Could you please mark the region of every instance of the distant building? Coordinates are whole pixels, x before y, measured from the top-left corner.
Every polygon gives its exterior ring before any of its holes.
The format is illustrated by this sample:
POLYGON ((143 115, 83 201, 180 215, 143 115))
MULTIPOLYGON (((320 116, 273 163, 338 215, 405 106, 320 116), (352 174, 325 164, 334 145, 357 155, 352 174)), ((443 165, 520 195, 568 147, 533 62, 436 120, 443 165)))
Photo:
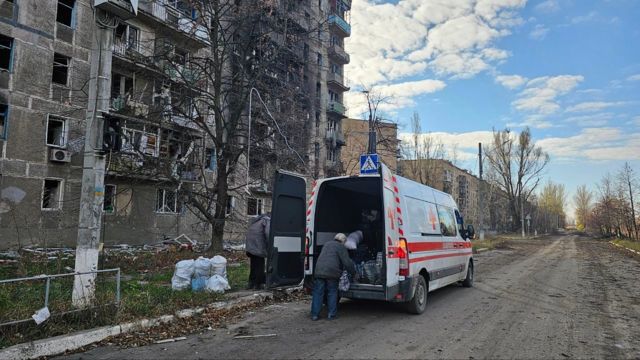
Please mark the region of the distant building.
MULTIPOLYGON (((447 193, 454 197, 466 224, 473 224, 477 231, 479 226, 478 207, 480 181, 478 177, 472 174, 467 170, 458 167, 447 160, 441 159, 422 159, 418 160, 400 160, 398 172, 400 175, 447 193)), ((483 223, 486 231, 506 231, 514 220, 509 217, 508 202, 508 195, 490 183, 483 180, 482 184, 484 203, 483 209, 484 213, 483 223)))
MULTIPOLYGON (((343 120, 342 130, 344 135, 345 146, 342 150, 341 159, 344 166, 344 173, 347 175, 354 175, 359 173, 359 159, 360 155, 366 153, 368 148, 369 130, 369 122, 366 120, 348 118, 343 120)), ((397 136, 397 124, 391 122, 381 121, 376 121, 377 147, 377 152, 382 162, 395 172, 398 166, 399 140, 397 136)))

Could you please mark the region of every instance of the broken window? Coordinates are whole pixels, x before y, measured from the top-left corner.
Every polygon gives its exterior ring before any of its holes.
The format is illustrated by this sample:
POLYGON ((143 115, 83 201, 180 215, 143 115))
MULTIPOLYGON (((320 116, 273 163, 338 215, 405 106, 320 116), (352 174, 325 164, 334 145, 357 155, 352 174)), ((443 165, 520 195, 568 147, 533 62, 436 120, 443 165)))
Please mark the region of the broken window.
POLYGON ((62 180, 58 179, 45 179, 43 187, 42 204, 42 209, 46 209, 53 210, 61 209, 62 199, 62 180))
POLYGON ((57 7, 56 21, 69 27, 74 27, 75 7, 76 0, 58 0, 57 7))
POLYGON ((184 66, 188 63, 189 59, 189 52, 185 50, 179 48, 175 48, 174 53, 174 61, 176 65, 180 65, 184 66))
POLYGON ((227 216, 231 215, 235 206, 235 199, 233 196, 229 196, 226 204, 225 215, 227 216))
POLYGON ((157 195, 156 212, 161 213, 178 213, 177 190, 162 189, 157 189, 157 195))
POLYGON ((154 157, 158 157, 158 147, 157 134, 135 129, 123 128, 122 146, 121 147, 122 151, 132 153, 139 153, 145 155, 149 155, 154 157))
POLYGON ((194 8, 190 6, 188 2, 184 0, 166 0, 166 4, 176 9, 181 13, 186 16, 191 18, 194 19, 197 17, 194 8))
POLYGON ((114 43, 117 49, 119 50, 123 48, 128 49, 132 49, 138 51, 139 47, 139 30, 134 27, 124 23, 120 23, 114 31, 114 43))
POLYGON ((6 140, 7 136, 8 122, 8 105, 4 104, 0 104, 0 139, 2 140, 6 140))
POLYGON ((204 167, 208 170, 215 171, 216 167, 216 149, 214 148, 208 148, 206 151, 206 157, 204 167))
POLYGON ((323 59, 322 54, 318 53, 317 56, 317 65, 322 66, 323 64, 323 59))
POLYGON ((52 80, 53 83, 65 86, 68 84, 69 66, 70 62, 70 58, 60 54, 54 53, 53 69, 52 80))
POLYGON ((247 215, 251 216, 255 216, 260 215, 263 213, 263 201, 262 199, 252 198, 248 198, 247 205, 247 215))
POLYGON ((46 145, 54 147, 66 147, 67 120, 61 117, 52 115, 48 115, 46 130, 46 145))
POLYGON ((105 187, 103 206, 103 211, 108 214, 112 214, 115 213, 116 205, 116 192, 117 188, 116 185, 106 184, 105 187))
POLYGON ((0 35, 0 70, 4 70, 9 71, 11 70, 12 58, 13 40, 12 38, 0 35))
POLYGON ((134 79, 127 76, 114 73, 112 76, 111 97, 111 107, 117 111, 124 109, 126 104, 129 99, 133 94, 134 88, 134 79))

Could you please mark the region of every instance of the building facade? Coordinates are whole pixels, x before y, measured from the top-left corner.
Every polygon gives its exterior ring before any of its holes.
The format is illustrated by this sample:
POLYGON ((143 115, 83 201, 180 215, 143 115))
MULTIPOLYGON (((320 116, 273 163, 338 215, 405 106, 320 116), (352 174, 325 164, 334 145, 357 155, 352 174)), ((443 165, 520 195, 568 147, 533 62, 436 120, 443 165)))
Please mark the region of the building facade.
MULTIPOLYGON (((113 23, 113 45, 108 54, 112 69, 109 109, 105 111, 104 148, 106 163, 102 241, 106 244, 126 243, 131 244, 153 243, 184 234, 201 242, 209 241, 211 225, 189 210, 180 194, 180 189, 195 187, 214 178, 217 170, 211 140, 193 121, 211 121, 209 114, 194 114, 199 91, 206 91, 207 85, 192 63, 207 56, 210 46, 197 9, 184 0, 140 0, 138 16, 113 23)), ((0 2, 0 248, 34 245, 43 246, 73 246, 77 237, 89 77, 92 63, 91 52, 96 24, 91 0, 8 0, 0 2)), ((344 38, 350 35, 349 16, 350 0, 303 2, 269 1, 280 9, 292 9, 287 16, 304 36, 288 52, 283 62, 274 64, 267 74, 283 91, 266 96, 275 84, 260 88, 270 112, 283 114, 292 108, 287 134, 305 162, 305 174, 314 179, 341 171, 340 148, 343 144, 341 121, 345 113, 342 94, 347 90, 342 69, 350 60, 344 49, 344 38)), ((227 204, 227 237, 231 240, 242 240, 248 219, 270 210, 272 176, 275 168, 287 167, 272 150, 278 146, 274 126, 265 115, 254 122, 254 134, 272 131, 253 144, 253 157, 231 175, 231 187, 236 189, 227 204), (245 186, 248 172, 250 176, 249 186, 245 186)))
MULTIPOLYGON (((343 120, 343 132, 346 145, 342 150, 341 155, 341 160, 344 165, 344 174, 349 175, 354 175, 359 174, 359 159, 361 154, 367 153, 369 137, 369 122, 365 120, 348 118, 343 120)), ((397 124, 391 122, 378 120, 375 124, 376 132, 376 148, 380 160, 394 172, 397 170, 398 164, 399 145, 400 141, 397 136, 397 124)))

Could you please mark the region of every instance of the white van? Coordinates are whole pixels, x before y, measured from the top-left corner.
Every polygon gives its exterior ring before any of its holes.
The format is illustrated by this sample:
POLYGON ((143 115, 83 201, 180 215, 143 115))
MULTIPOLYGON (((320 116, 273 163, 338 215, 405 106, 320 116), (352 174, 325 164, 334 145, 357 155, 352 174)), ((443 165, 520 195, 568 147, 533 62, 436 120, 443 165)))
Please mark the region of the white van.
POLYGON ((269 255, 267 261, 267 287, 274 288, 299 284, 304 280, 308 286, 313 275, 314 263, 323 245, 340 232, 347 234, 360 230, 364 236, 358 247, 350 252, 359 273, 349 290, 341 293, 342 297, 357 299, 372 299, 406 303, 409 311, 420 315, 425 309, 428 292, 456 282, 468 287, 473 285, 473 260, 470 240, 473 236, 473 226, 464 229, 462 218, 452 197, 448 194, 393 174, 383 163, 378 174, 320 179, 314 183, 309 200, 306 201, 306 182, 301 176, 281 171, 277 172, 274 185, 269 255))

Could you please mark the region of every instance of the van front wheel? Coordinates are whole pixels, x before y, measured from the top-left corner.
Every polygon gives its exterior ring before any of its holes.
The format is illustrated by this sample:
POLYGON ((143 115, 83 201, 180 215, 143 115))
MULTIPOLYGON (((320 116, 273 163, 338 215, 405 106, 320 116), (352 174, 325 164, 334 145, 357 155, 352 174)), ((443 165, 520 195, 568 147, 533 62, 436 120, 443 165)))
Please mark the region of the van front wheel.
POLYGON ((407 304, 407 309, 410 313, 417 314, 421 314, 426 310, 427 296, 428 290, 426 282, 424 276, 418 276, 415 292, 413 297, 407 304))

